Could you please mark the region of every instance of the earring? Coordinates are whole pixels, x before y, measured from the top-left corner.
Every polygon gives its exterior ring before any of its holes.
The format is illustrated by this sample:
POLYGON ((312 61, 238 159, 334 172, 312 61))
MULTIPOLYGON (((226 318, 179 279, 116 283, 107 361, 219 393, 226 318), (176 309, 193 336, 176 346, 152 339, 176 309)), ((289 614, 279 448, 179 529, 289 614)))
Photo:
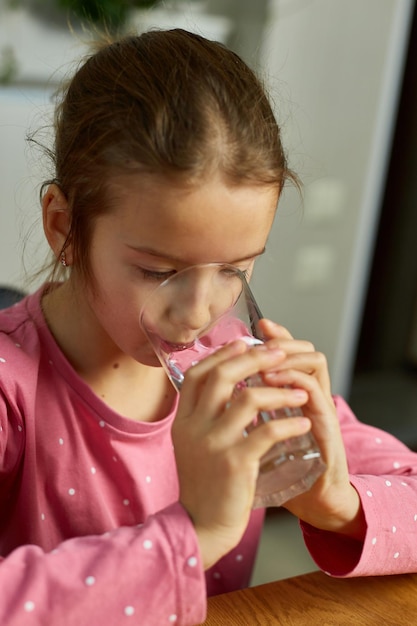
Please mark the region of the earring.
POLYGON ((68 267, 67 261, 66 258, 65 252, 63 251, 60 256, 60 262, 63 267, 68 267))

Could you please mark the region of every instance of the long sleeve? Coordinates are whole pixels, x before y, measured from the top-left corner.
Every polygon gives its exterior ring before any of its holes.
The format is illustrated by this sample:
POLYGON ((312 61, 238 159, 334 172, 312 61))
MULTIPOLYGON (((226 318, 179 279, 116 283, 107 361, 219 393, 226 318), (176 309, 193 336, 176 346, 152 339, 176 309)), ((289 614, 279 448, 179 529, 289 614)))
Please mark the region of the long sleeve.
POLYGON ((130 528, 123 527, 99 536, 81 537, 65 541, 48 554, 35 545, 27 545, 16 549, 0 563, 0 584, 2 599, 0 603, 0 623, 10 626, 57 624, 61 626, 78 626, 93 624, 102 624, 108 626, 121 626, 125 623, 152 626, 175 623, 184 626, 201 623, 205 617, 206 596, 205 581, 194 531, 186 513, 178 503, 149 518, 143 526, 130 528))
POLYGON ((347 405, 339 396, 335 400, 341 425, 348 462, 351 483, 359 493, 367 524, 367 530, 364 542, 355 541, 334 533, 320 531, 306 524, 301 524, 306 544, 314 560, 321 569, 334 576, 353 576, 380 575, 413 572, 417 572, 417 550, 416 545, 417 523, 417 455, 388 433, 359 422, 347 405))
POLYGON ((156 422, 139 422, 125 418, 106 405, 76 373, 56 344, 44 320, 40 306, 41 290, 10 309, 0 313, 0 623, 9 626, 74 626, 138 624, 148 626, 176 623, 184 626, 201 623, 205 616, 207 594, 222 593, 248 586, 263 521, 263 510, 254 511, 247 529, 239 545, 207 572, 203 571, 196 534, 188 515, 179 502, 179 489, 171 432, 177 406, 164 418, 156 422))

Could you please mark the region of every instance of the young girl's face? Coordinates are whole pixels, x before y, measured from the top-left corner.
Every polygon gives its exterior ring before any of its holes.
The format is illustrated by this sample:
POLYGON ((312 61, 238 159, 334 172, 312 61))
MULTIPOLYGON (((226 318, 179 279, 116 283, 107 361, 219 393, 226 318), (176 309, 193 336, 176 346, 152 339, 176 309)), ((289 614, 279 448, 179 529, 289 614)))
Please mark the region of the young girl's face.
POLYGON ((261 186, 228 186, 219 177, 193 186, 177 186, 161 178, 151 177, 137 181, 131 176, 117 179, 112 186, 113 211, 96 220, 91 248, 90 261, 94 284, 84 291, 94 323, 100 326, 116 354, 124 353, 145 364, 158 365, 157 360, 139 325, 140 311, 148 294, 168 277, 189 266, 205 263, 228 263, 250 274, 255 260, 264 250, 275 212, 278 196, 277 188, 261 186))

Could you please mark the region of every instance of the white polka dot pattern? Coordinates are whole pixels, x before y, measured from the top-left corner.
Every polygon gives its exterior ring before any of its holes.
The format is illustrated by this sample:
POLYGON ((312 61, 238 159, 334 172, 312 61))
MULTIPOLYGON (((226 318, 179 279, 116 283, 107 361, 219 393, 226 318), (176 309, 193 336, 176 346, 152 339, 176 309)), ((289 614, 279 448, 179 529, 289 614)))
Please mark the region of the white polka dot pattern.
MULTIPOLYGON (((198 623, 205 597, 205 580, 197 554, 196 539, 187 516, 179 505, 171 505, 178 488, 170 431, 173 422, 141 426, 103 409, 103 401, 85 393, 85 383, 69 371, 54 343, 45 341, 44 357, 28 373, 28 384, 39 376, 44 388, 52 387, 50 396, 31 398, 31 406, 43 405, 38 414, 15 415, 12 430, 2 421, 1 439, 3 444, 5 430, 13 435, 13 447, 20 450, 23 440, 27 448, 26 460, 38 457, 39 484, 34 491, 34 507, 27 512, 35 535, 46 547, 46 557, 31 546, 31 559, 47 558, 57 577, 52 584, 35 575, 17 597, 16 608, 21 623, 41 621, 43 614, 44 584, 50 584, 50 598, 68 589, 84 595, 85 623, 150 624, 148 609, 158 616, 158 624, 183 623, 182 606, 196 610, 194 623, 198 623), (160 582, 165 593, 156 605, 154 590, 160 582), (68 528, 73 540, 62 543, 68 528), (116 575, 118 592, 112 594, 116 575), (56 511, 52 503, 60 501, 56 511)), ((352 482, 360 494, 369 525, 368 536, 353 574, 393 573, 409 567, 412 557, 416 568, 415 539, 417 528, 417 459, 379 431, 355 424, 344 405, 340 404, 339 413, 349 455, 349 468, 354 467, 352 482)), ((206 582, 218 591, 228 591, 229 584, 237 587, 246 584, 257 541, 257 532, 255 524, 245 537, 245 541, 220 562, 206 582)), ((20 384, 24 384, 27 365, 26 331, 12 338, 24 346, 13 350, 21 360, 12 354, 9 340, 7 352, 3 352, 4 339, 0 333, 1 372, 15 366, 20 384)), ((331 553, 333 563, 336 554, 341 568, 353 555, 343 553, 343 541, 331 553)), ((320 543, 320 532, 313 538, 321 553, 330 552, 326 538, 320 543)), ((20 564, 24 564, 29 553, 23 548, 20 564)), ((34 346, 43 339, 38 335, 30 338, 34 346)), ((331 575, 331 567, 325 563, 323 569, 331 575)), ((28 482, 21 491, 27 493, 30 487, 28 482)))
POLYGON ((135 614, 135 610, 133 606, 127 606, 124 608, 124 612, 126 616, 132 616, 135 614))

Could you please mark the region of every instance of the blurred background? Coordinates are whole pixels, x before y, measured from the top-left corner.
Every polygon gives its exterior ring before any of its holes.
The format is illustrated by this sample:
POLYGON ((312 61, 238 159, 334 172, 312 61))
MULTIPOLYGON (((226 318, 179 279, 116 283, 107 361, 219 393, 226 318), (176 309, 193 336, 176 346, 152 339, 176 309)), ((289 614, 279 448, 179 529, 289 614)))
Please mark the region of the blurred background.
MULTIPOLYGON (((261 74, 271 95, 291 166, 303 181, 303 197, 289 187, 284 191, 265 257, 260 260, 254 278, 254 291, 265 314, 287 326, 294 336, 311 340, 328 358, 334 393, 344 394, 361 420, 381 426, 417 450, 417 232, 417 21, 415 0, 211 0, 119 2, 110 0, 0 0, 0 284, 29 289, 26 279, 42 264, 47 251, 42 237, 38 194, 41 181, 50 177, 49 163, 25 142, 26 133, 40 129, 39 140, 48 140, 54 88, 86 50, 86 20, 78 17, 87 9, 99 25, 103 17, 113 28, 140 31, 150 27, 183 27, 228 44, 261 74)), ((300 542, 295 522, 284 514, 270 513, 254 579, 255 583, 315 569, 300 542), (267 558, 271 551, 282 558, 267 558)))

